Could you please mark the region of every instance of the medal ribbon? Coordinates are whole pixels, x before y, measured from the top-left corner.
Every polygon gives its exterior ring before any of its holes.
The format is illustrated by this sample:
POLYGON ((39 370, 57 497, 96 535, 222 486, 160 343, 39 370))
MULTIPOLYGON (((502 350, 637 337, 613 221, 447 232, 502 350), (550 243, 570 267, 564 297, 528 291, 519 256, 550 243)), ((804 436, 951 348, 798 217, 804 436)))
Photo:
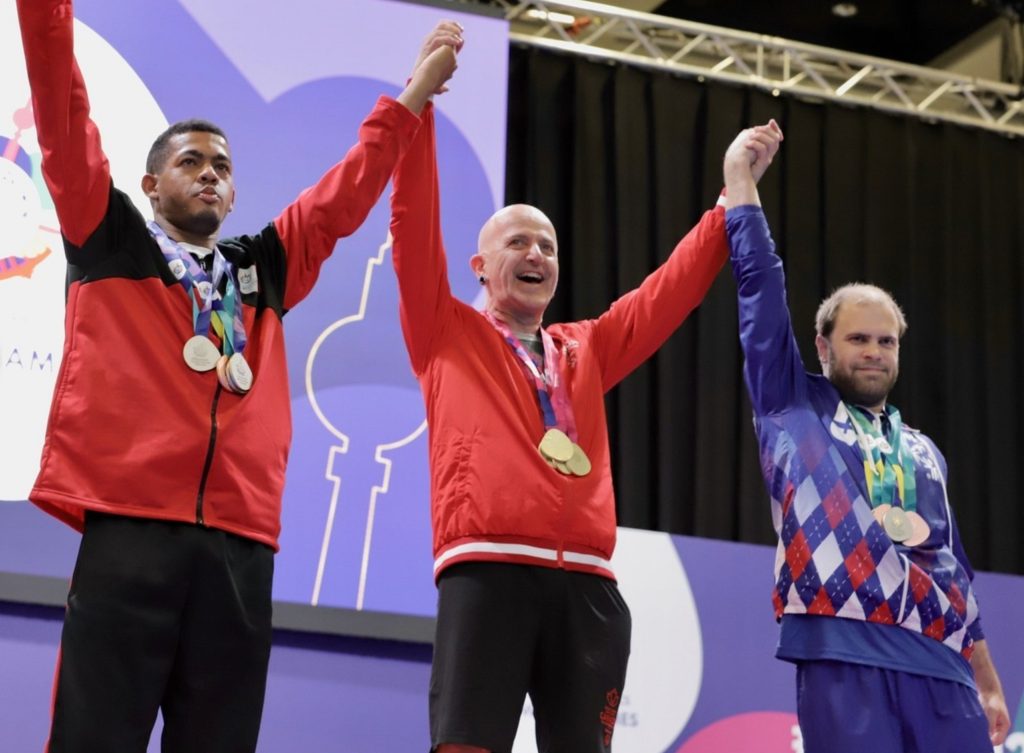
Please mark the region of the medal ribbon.
POLYGON ((240 299, 238 287, 235 282, 233 271, 228 263, 228 267, 225 294, 222 302, 219 297, 214 303, 215 317, 213 321, 214 327, 223 340, 225 345, 224 351, 226 355, 243 352, 247 341, 243 319, 238 310, 238 304, 240 299))
POLYGON ((503 337, 524 367, 536 390, 544 422, 545 429, 557 428, 563 431, 574 444, 579 441, 572 406, 566 389, 559 378, 559 351, 549 333, 541 327, 540 332, 544 349, 544 374, 540 372, 534 360, 516 335, 502 322, 497 319, 489 312, 482 312, 490 323, 503 337))
POLYGON ((863 455, 865 472, 872 508, 885 504, 899 505, 907 512, 916 510, 916 491, 915 462, 912 454, 902 441, 902 420, 898 410, 888 404, 884 409, 891 428, 887 439, 883 434, 880 420, 869 411, 858 406, 846 404, 863 455))
POLYGON ((160 248, 165 259, 169 264, 176 260, 183 264, 185 273, 178 279, 192 302, 194 335, 208 336, 211 324, 223 343, 223 352, 227 355, 243 352, 247 340, 242 316, 235 314, 238 310, 239 293, 232 266, 215 246, 213 250, 213 262, 212 277, 204 271, 194 258, 175 241, 169 237, 155 221, 150 221, 146 226, 160 248), (221 296, 218 290, 221 280, 226 275, 225 296, 221 296))

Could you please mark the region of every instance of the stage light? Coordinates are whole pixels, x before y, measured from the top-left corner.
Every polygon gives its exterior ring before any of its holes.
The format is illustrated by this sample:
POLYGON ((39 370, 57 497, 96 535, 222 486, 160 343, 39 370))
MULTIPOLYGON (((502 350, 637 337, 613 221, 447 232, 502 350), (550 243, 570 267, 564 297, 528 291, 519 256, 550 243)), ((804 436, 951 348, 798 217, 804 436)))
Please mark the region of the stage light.
POLYGON ((856 3, 848 2, 837 2, 832 7, 832 13, 837 16, 843 18, 849 18, 857 15, 859 9, 856 3))
POLYGON ((576 21, 575 17, 569 14, 539 10, 535 9, 527 10, 525 15, 532 19, 566 25, 573 25, 576 21))

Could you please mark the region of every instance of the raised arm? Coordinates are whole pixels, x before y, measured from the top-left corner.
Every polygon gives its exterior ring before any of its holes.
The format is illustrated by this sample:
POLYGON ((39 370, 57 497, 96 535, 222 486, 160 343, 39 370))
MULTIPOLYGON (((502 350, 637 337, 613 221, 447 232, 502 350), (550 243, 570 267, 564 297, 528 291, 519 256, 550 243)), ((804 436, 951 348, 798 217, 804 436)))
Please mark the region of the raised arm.
POLYGON ((719 206, 705 212, 698 224, 679 242, 668 259, 636 288, 620 297, 595 322, 595 345, 601 366, 603 388, 608 391, 646 360, 681 324, 692 310, 698 306, 724 264, 727 254, 723 208, 719 206))
POLYGON ((760 416, 781 412, 802 398, 805 390, 804 368, 793 333, 786 297, 784 272, 762 210, 756 188, 756 176, 765 169, 771 140, 781 138, 781 132, 773 120, 769 125, 742 131, 726 152, 723 168, 727 192, 727 229, 732 265, 738 291, 740 339, 745 355, 745 376, 755 413, 760 416))
MULTIPOLYGON (((724 213, 720 206, 705 213, 701 220, 678 244, 669 258, 637 288, 617 300, 608 311, 597 320, 598 333, 595 339, 600 349, 604 388, 610 389, 653 353, 680 325, 692 310, 700 304, 724 263, 728 249, 724 227, 724 213)), ((747 170, 754 196, 756 196, 756 183, 770 164, 782 138, 781 131, 763 125, 761 129, 761 155, 757 164, 747 170)))
POLYGON ((73 7, 70 0, 17 0, 17 6, 38 140, 41 148, 43 174, 56 209, 63 235, 76 246, 81 246, 97 227, 106 213, 110 188, 110 168, 102 149, 98 130, 91 118, 88 98, 83 78, 74 57, 73 42, 73 7))
POLYGON ((456 34, 457 24, 443 22, 427 37, 409 82, 396 101, 383 96, 360 127, 357 142, 344 157, 282 212, 274 223, 286 251, 286 286, 284 306, 289 309, 303 299, 315 282, 322 264, 332 251, 337 241, 358 229, 380 197, 398 162, 412 141, 419 126, 418 115, 433 93, 441 91, 455 69, 455 50, 461 46, 461 37, 456 34))
POLYGON ((400 292, 400 319, 413 370, 419 375, 426 366, 436 337, 440 337, 444 312, 452 302, 440 221, 440 204, 436 156, 436 142, 433 107, 428 105, 423 112, 421 127, 412 145, 395 172, 391 227, 393 242, 392 255, 400 292))

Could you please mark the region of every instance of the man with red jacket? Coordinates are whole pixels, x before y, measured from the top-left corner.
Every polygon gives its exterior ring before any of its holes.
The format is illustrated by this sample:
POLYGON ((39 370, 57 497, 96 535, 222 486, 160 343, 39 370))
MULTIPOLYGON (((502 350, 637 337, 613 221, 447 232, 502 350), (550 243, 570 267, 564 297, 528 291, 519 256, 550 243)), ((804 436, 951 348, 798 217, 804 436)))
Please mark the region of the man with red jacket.
POLYGON ((461 31, 455 23, 441 23, 427 39, 408 85, 396 100, 383 96, 360 128, 358 141, 346 156, 257 234, 218 240, 219 230, 235 199, 230 150, 224 133, 210 122, 195 120, 174 124, 155 140, 141 184, 152 205, 154 221, 149 223, 113 184, 73 51, 73 8, 69 0, 19 0, 18 8, 45 179, 57 209, 68 262, 66 338, 39 474, 29 499, 84 533, 68 601, 56 680, 48 752, 144 752, 159 708, 164 716, 164 752, 251 751, 256 747, 271 639, 271 583, 290 430, 289 398, 282 326, 282 316, 308 293, 337 240, 360 227, 420 125, 417 114, 452 74, 461 31))
POLYGON ((484 225, 471 266, 488 295, 485 311, 478 311, 451 296, 440 229, 433 112, 427 105, 419 132, 396 170, 392 206, 393 258, 399 282, 402 326, 412 366, 420 382, 428 415, 435 572, 439 590, 438 620, 430 694, 431 741, 437 753, 510 752, 527 692, 532 698, 540 751, 609 751, 629 653, 631 620, 610 568, 617 527, 603 396, 656 350, 700 302, 727 258, 723 208, 708 211, 662 266, 595 320, 541 326, 559 277, 556 230, 540 209, 520 204, 503 208, 484 225))

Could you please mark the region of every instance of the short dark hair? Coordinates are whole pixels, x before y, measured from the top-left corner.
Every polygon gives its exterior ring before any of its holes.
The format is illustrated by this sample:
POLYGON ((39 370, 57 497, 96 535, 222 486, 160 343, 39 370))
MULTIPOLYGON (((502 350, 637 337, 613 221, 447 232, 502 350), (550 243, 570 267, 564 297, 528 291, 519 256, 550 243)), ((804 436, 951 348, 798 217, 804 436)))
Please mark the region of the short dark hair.
POLYGON ((168 157, 170 139, 175 135, 192 132, 202 132, 215 134, 227 140, 227 136, 221 128, 212 122, 202 119, 193 118, 176 122, 170 126, 156 138, 149 151, 146 162, 146 173, 154 174, 161 170, 168 157))

